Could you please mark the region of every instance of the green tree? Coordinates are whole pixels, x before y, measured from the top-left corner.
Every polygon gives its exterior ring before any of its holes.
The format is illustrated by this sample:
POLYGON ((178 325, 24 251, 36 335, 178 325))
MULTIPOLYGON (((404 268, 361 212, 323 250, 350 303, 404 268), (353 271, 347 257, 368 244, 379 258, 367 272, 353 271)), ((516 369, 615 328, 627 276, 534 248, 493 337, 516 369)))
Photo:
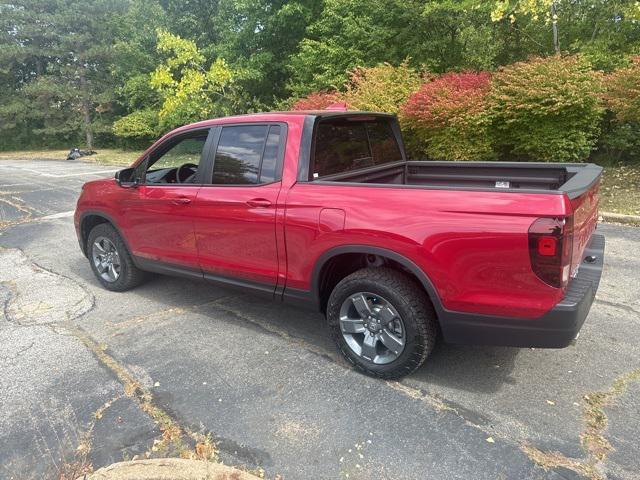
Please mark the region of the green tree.
MULTIPOLYGON (((220 39, 220 32, 224 28, 220 21, 220 12, 221 4, 220 0, 159 0, 167 19, 167 29, 180 37, 192 40, 198 45, 202 46, 203 53, 207 56, 212 56, 220 39)), ((237 0, 233 0, 227 3, 236 3, 237 0)))
POLYGON ((18 1, 0 4, 0 147, 15 147, 31 141, 31 131, 34 126, 40 126, 37 116, 22 89, 27 85, 44 75, 50 61, 56 58, 55 46, 58 42, 58 33, 50 27, 56 20, 56 9, 54 3, 47 1, 18 1))
POLYGON ((580 53, 598 69, 611 70, 624 64, 629 54, 640 53, 640 4, 633 0, 498 0, 491 14, 494 22, 510 24, 527 43, 524 52, 544 55, 563 52, 580 53))
POLYGON ((179 92, 197 92, 207 97, 208 115, 266 110, 292 103, 286 97, 302 98, 311 92, 341 90, 354 68, 367 69, 386 63, 397 67, 408 58, 407 68, 433 72, 493 70, 535 56, 546 57, 560 50, 562 54, 579 54, 597 70, 613 71, 626 65, 628 57, 640 54, 640 5, 634 0, 326 0, 189 0, 6 0, 0 3, 0 149, 35 144, 106 143, 113 142, 113 121, 119 138, 132 138, 144 143, 176 122, 206 114, 184 99, 171 106, 172 114, 159 112, 170 107, 170 96, 179 92), (157 28, 197 45, 198 67, 185 65, 174 68, 170 75, 175 85, 149 82, 150 76, 174 54, 157 49, 157 28), (218 78, 212 81, 210 69, 217 61, 218 78), (232 71, 229 83, 215 84, 232 71), (554 48, 554 24, 557 37, 554 48))
POLYGON ((497 66, 496 60, 501 51, 510 40, 500 25, 495 25, 490 22, 490 3, 476 0, 433 0, 425 2, 421 14, 422 31, 420 33, 420 40, 411 56, 421 63, 426 65, 428 70, 441 73, 453 70, 473 70, 492 69, 497 66))
POLYGON ((410 66, 435 72, 445 72, 452 69, 475 69, 492 68, 496 66, 496 59, 502 51, 502 45, 510 40, 509 36, 504 34, 502 26, 493 24, 490 17, 491 9, 489 4, 475 0, 446 0, 442 1, 394 0, 326 0, 321 16, 307 28, 306 36, 300 43, 299 51, 291 57, 290 65, 291 77, 289 87, 294 96, 302 96, 311 91, 339 88, 348 78, 348 72, 356 67, 371 67, 384 62, 398 65, 408 58, 410 66))
POLYGON ((315 0, 243 0, 221 3, 216 22, 220 30, 217 41, 213 49, 214 56, 224 58, 234 70, 242 73, 236 79, 238 87, 237 93, 243 95, 239 102, 244 110, 256 110, 269 109, 280 99, 287 96, 286 85, 289 75, 288 65, 290 56, 296 52, 310 22, 321 15, 322 3, 315 0))
POLYGON ((406 41, 415 18, 419 17, 420 9, 417 2, 411 1, 404 3, 397 0, 388 1, 380 0, 325 0, 322 14, 307 28, 305 37, 300 43, 298 52, 291 57, 289 66, 291 75, 289 87, 295 96, 303 96, 311 91, 338 89, 348 78, 348 71, 358 66, 372 66, 382 62, 398 63, 408 56, 406 52, 406 41))
POLYGON ((110 66, 110 71, 115 87, 115 106, 118 117, 135 111, 152 109, 159 110, 160 104, 160 97, 149 83, 149 75, 162 60, 161 54, 157 51, 157 29, 167 29, 168 20, 164 10, 158 0, 131 0, 126 11, 115 20, 117 34, 114 45, 114 60, 110 66))
POLYGON ((163 102, 158 115, 163 126, 172 127, 198 120, 204 119, 212 115, 226 115, 233 113, 231 90, 233 86, 233 73, 223 58, 217 58, 207 66, 207 60, 194 42, 161 30, 158 33, 158 50, 167 56, 165 62, 158 66, 151 75, 150 85, 159 92, 163 102))
POLYGON ((147 108, 135 111, 117 121, 114 126, 117 135, 130 138, 144 138, 159 130, 163 131, 182 125, 214 116, 224 116, 235 112, 234 98, 234 73, 221 57, 210 62, 193 41, 185 39, 163 30, 157 30, 157 50, 165 58, 147 78, 149 86, 158 94, 160 102, 159 109, 147 108))
POLYGON ((0 6, 3 25, 2 46, 7 48, 4 54, 3 65, 14 63, 7 70, 15 75, 12 91, 16 97, 11 103, 0 108, 0 114, 4 119, 20 111, 25 117, 8 124, 8 129, 25 128, 30 136, 34 134, 50 139, 77 141, 82 133, 87 148, 93 148, 94 136, 109 132, 111 103, 113 96, 113 86, 108 70, 113 54, 112 44, 114 35, 112 18, 124 9, 124 0, 49 1, 36 0, 14 2, 0 6))

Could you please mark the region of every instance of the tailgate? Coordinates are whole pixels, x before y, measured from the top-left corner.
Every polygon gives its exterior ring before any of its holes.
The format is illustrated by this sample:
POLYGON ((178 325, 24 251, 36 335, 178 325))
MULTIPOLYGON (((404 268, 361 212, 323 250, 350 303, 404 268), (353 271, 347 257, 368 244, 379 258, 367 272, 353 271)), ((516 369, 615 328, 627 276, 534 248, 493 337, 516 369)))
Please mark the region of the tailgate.
POLYGON ((573 249, 571 267, 571 275, 575 276, 583 258, 584 253, 592 234, 596 227, 598 216, 600 177, 592 184, 585 192, 571 199, 571 203, 573 212, 573 249))

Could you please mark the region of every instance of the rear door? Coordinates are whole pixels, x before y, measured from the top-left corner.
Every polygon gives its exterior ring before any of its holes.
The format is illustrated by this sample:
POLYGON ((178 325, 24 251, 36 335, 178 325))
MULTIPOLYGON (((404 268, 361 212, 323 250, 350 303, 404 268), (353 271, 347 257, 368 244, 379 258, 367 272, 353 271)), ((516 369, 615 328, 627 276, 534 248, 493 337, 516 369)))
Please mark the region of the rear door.
POLYGON ((134 254, 151 261, 199 270, 193 215, 193 204, 201 187, 203 170, 206 170, 204 159, 208 139, 213 140, 209 129, 191 131, 166 140, 151 152, 141 167, 145 170, 142 184, 137 188, 132 188, 124 205, 123 214, 126 219, 126 234, 134 254), (176 176, 181 166, 180 179, 176 176))
POLYGON ((198 193, 194 206, 196 240, 200 265, 206 277, 216 280, 226 280, 267 292, 274 292, 278 274, 278 253, 276 239, 276 215, 278 198, 281 188, 281 175, 287 124, 281 123, 244 124, 223 125, 218 131, 214 145, 213 165, 207 181, 198 193))

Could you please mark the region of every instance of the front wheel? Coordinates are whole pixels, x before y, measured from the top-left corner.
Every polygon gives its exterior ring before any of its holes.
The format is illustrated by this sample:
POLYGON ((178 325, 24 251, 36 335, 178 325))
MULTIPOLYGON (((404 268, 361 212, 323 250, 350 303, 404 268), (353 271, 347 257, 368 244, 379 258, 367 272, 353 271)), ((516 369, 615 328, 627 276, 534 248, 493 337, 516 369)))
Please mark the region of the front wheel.
POLYGON ((87 243, 87 251, 91 267, 96 277, 105 288, 114 291, 124 291, 133 288, 141 283, 144 279, 145 273, 135 266, 124 242, 114 227, 106 222, 98 225, 91 230, 87 243))
POLYGON ((391 379, 401 377, 414 371, 423 363, 433 348, 437 335, 437 319, 431 303, 423 289, 410 277, 396 270, 385 268, 365 268, 345 277, 334 289, 327 304, 327 319, 331 334, 339 350, 350 363, 363 372, 380 378, 391 379))

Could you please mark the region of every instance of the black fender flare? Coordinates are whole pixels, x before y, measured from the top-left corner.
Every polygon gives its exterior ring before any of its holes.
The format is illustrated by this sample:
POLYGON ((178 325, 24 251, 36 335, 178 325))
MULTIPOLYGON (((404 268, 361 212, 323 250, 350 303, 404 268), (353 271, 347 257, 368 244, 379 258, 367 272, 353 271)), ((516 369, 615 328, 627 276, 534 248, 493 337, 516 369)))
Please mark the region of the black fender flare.
POLYGON ((394 251, 379 247, 367 245, 355 245, 345 245, 332 248, 326 251, 319 257, 314 266, 311 279, 311 296, 316 305, 320 308, 320 275, 326 263, 334 257, 338 255, 349 253, 370 254, 388 258, 403 266, 417 278, 427 293, 440 320, 444 311, 440 298, 436 289, 432 282, 425 272, 411 260, 404 256, 394 251))

